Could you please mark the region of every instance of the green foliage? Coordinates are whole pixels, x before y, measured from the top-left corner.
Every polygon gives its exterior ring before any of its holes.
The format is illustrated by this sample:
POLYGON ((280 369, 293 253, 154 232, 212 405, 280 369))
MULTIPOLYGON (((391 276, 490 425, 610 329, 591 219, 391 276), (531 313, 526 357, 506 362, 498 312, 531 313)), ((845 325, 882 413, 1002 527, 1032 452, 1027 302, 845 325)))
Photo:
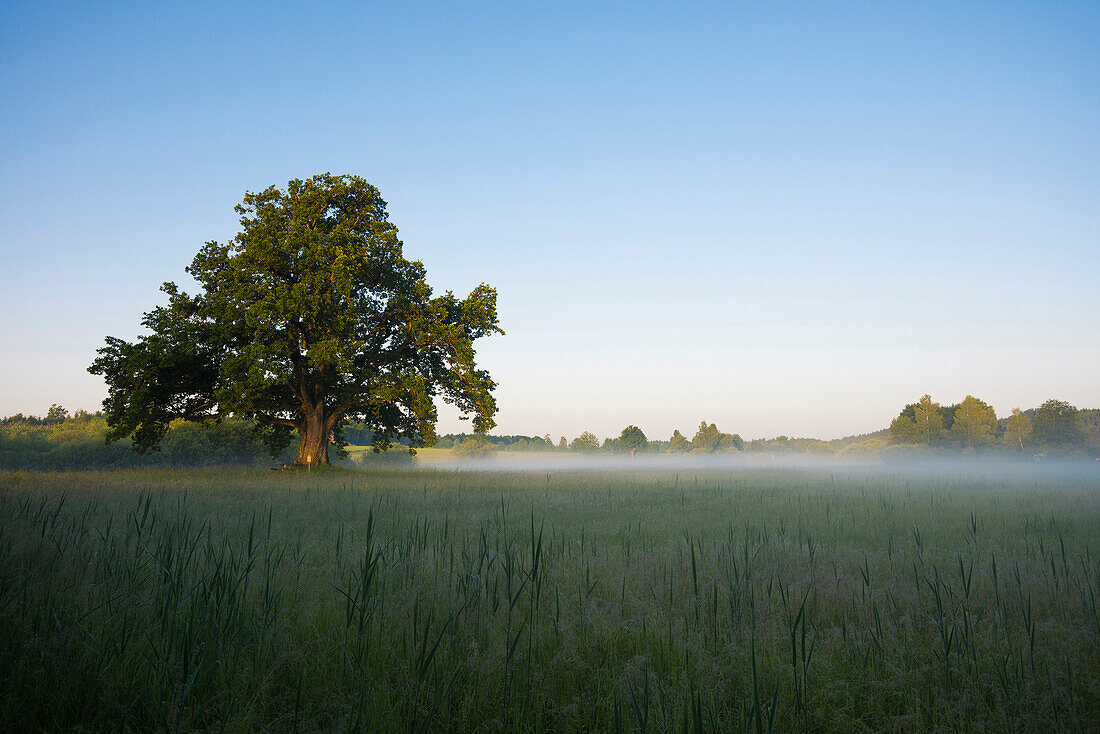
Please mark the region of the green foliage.
POLYGON ((987 446, 993 443, 997 426, 997 418, 993 409, 983 401, 968 395, 957 407, 953 414, 953 422, 950 432, 958 444, 968 449, 975 449, 987 446))
POLYGON ((48 423, 63 423, 68 416, 68 411, 59 404, 52 404, 48 410, 45 420, 48 423))
POLYGON ((691 449, 691 442, 687 440, 685 436, 677 429, 673 433, 669 441, 669 452, 675 454, 688 453, 691 449))
POLYGON ((824 441, 818 440, 813 440, 805 447, 805 453, 809 455, 824 457, 829 457, 836 453, 836 449, 830 444, 824 441))
POLYGON ((889 446, 888 442, 881 438, 871 438, 851 443, 844 447, 836 453, 836 457, 842 459, 851 459, 864 460, 881 458, 889 446))
POLYGON ((583 453, 593 453, 599 450, 600 446, 599 440, 592 432, 584 431, 571 442, 571 450, 583 453))
POLYGON ((937 403, 933 402, 929 394, 924 394, 914 410, 914 421, 917 427, 917 434, 919 438, 919 442, 926 446, 931 446, 938 443, 943 432, 945 424, 945 419, 941 411, 941 406, 937 403))
POLYGON ((793 438, 783 435, 768 439, 753 439, 744 445, 744 450, 751 453, 775 455, 788 454, 799 454, 806 453, 815 442, 821 443, 817 439, 807 438, 793 438))
POLYGON ((1031 426, 1031 438, 1038 446, 1051 451, 1065 451, 1082 447, 1084 436, 1078 417, 1078 410, 1067 402, 1051 399, 1043 403, 1036 411, 1031 426))
POLYGON ((1030 421, 1024 413, 1018 407, 1013 409, 1011 415, 1007 421, 1004 437, 1005 444, 1011 448, 1018 451, 1023 451, 1026 445, 1030 440, 1030 421))
POLYGON ((958 405, 946 406, 933 402, 930 396, 926 394, 916 403, 906 405, 890 425, 889 434, 893 443, 921 445, 925 447, 933 447, 941 444, 946 431, 953 427, 955 416, 958 405))
POLYGON ((740 435, 736 434, 720 433, 718 442, 717 451, 721 453, 739 452, 744 450, 745 446, 744 442, 740 435))
POLYGON ((704 419, 700 424, 692 440, 692 446, 693 450, 708 453, 713 453, 718 450, 721 434, 714 423, 708 424, 704 419))
MULTIPOLYGON (((966 451, 1012 451, 1018 453, 1033 450, 1039 453, 1100 455, 1100 410, 1082 411, 1063 401, 1049 400, 1038 408, 1025 411, 1015 408, 1007 419, 998 419, 992 407, 970 394, 960 403, 944 408, 925 394, 919 403, 907 405, 891 424, 889 434, 892 444, 912 446, 922 451, 933 449, 942 454, 954 448, 966 451)), ((905 452, 892 452, 893 457, 903 456, 905 452)))
POLYGON ((456 455, 465 459, 477 459, 486 458, 496 452, 494 444, 482 435, 472 435, 463 440, 455 448, 456 455))
POLYGON ((1077 414, 1078 424, 1080 425, 1083 436, 1083 443, 1085 448, 1094 456, 1100 457, 1100 409, 1078 409, 1077 414))
POLYGON ((942 426, 945 431, 949 431, 954 427, 955 417, 960 404, 953 404, 955 405, 940 406, 939 410, 942 420, 942 426))
POLYGON ((536 452, 553 450, 553 445, 544 437, 516 435, 462 434, 447 434, 439 438, 435 444, 436 448, 448 449, 458 447, 471 438, 478 437, 483 439, 492 445, 494 451, 532 451, 536 452))
POLYGON ((328 436, 348 420, 371 432, 373 445, 384 448, 400 437, 419 447, 435 439, 436 397, 472 416, 475 433, 494 426, 493 380, 475 365, 474 340, 498 331, 495 290, 482 284, 461 300, 449 292, 434 298, 421 262, 407 260, 378 190, 360 177, 324 174, 246 195, 238 208, 242 230, 228 243, 207 242, 187 269, 202 290, 192 297, 168 282, 163 288, 170 302, 146 314, 143 323, 150 333, 131 343, 110 336, 89 371, 105 376, 110 394, 104 404, 113 439, 130 436, 137 451, 157 449, 173 419, 201 421, 232 414, 249 416, 268 430, 265 437, 273 451, 286 444, 295 429, 300 437, 299 462, 327 463, 328 436))
POLYGON ((202 425, 180 421, 169 424, 160 451, 149 456, 132 452, 126 441, 107 443, 109 428, 103 414, 78 413, 62 420, 26 418, 16 416, 0 421, 0 469, 70 470, 111 468, 116 469, 155 466, 223 466, 238 465, 253 466, 267 464, 267 449, 256 433, 256 425, 249 421, 231 418, 202 425))
POLYGON ((694 437, 691 442, 692 451, 702 453, 734 452, 744 450, 745 444, 739 435, 720 432, 714 423, 709 424, 704 420, 700 424, 694 437))
POLYGON ((648 441, 644 433, 641 429, 634 425, 630 425, 623 429, 617 441, 617 450, 621 452, 633 455, 638 452, 645 452, 648 448, 648 441))
MULTIPOLYGON (((926 449, 947 445, 951 443, 971 450, 991 444, 997 432, 997 419, 989 405, 969 395, 962 403, 943 407, 926 394, 916 403, 905 406, 889 427, 889 438, 895 444, 918 446, 926 449)), ((894 452, 897 457, 902 452, 894 452)))
POLYGON ((889 431, 891 441, 897 444, 917 444, 921 442, 923 438, 921 432, 916 423, 915 418, 905 415, 903 410, 903 413, 896 417, 890 424, 889 431))
POLYGON ((349 421, 340 427, 343 439, 349 444, 359 446, 368 446, 373 445, 374 439, 374 430, 368 425, 361 422, 351 422, 349 421))

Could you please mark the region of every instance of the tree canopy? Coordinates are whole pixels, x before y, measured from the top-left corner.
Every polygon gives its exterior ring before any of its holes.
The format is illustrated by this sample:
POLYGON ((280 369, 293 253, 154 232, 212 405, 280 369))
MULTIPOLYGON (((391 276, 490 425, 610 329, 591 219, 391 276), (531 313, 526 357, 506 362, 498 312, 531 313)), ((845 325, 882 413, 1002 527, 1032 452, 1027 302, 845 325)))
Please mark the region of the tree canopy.
POLYGON ((623 429, 617 441, 619 450, 628 453, 632 456, 639 451, 645 452, 648 447, 648 442, 647 438, 642 430, 636 426, 630 425, 623 429))
POLYGON ((968 394, 955 410, 951 432, 956 438, 959 444, 971 449, 992 444, 997 427, 997 418, 993 408, 980 399, 968 394))
POLYGON ((691 449, 691 442, 676 428, 669 440, 669 453, 688 453, 691 449))
POLYGON ((744 450, 744 442, 738 434, 730 434, 719 431, 715 423, 709 423, 703 420, 691 442, 692 451, 704 453, 711 453, 740 451, 744 450))
POLYGON ((129 435, 138 451, 155 451, 173 419, 204 421, 235 414, 253 418, 273 451, 288 445, 293 430, 300 436, 298 464, 328 464, 328 441, 339 440, 342 422, 354 419, 370 428, 376 447, 385 448, 400 437, 416 447, 435 440, 436 397, 456 406, 479 434, 495 426, 494 381, 475 362, 474 340, 497 331, 496 290, 482 283, 463 300, 448 292, 434 298, 421 262, 407 260, 379 190, 360 177, 326 174, 247 194, 237 209, 242 230, 228 243, 207 242, 187 269, 202 290, 192 296, 171 283, 163 284, 169 305, 153 308, 142 321, 149 333, 132 342, 109 336, 89 370, 106 378, 109 394, 103 405, 114 440, 129 435))
POLYGON ((1055 450, 1070 447, 1080 442, 1082 437, 1077 408, 1067 402, 1055 399, 1051 399, 1044 402, 1036 411, 1031 426, 1031 439, 1042 447, 1055 450))
POLYGON ((598 451, 600 447, 599 439, 589 431, 585 431, 573 440, 571 447, 573 450, 585 453, 590 453, 598 451))

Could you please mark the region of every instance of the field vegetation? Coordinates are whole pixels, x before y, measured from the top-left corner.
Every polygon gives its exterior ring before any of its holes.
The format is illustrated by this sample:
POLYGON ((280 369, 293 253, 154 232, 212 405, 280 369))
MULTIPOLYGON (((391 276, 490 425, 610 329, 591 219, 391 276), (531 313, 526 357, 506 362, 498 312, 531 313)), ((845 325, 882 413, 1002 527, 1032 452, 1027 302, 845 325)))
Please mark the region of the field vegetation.
POLYGON ((443 731, 1094 731, 1100 718, 1100 501, 1095 466, 1070 471, 1044 465, 1000 474, 886 473, 882 469, 503 472, 379 469, 364 471, 144 470, 71 473, 0 472, 0 717, 10 730, 443 731))

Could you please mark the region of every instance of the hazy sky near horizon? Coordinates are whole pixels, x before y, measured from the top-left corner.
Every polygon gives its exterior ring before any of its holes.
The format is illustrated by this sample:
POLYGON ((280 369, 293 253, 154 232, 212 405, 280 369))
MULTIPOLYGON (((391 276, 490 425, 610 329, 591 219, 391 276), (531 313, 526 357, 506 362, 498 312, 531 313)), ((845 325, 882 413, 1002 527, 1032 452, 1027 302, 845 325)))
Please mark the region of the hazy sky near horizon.
MULTIPOLYGON (((106 335, 134 338, 142 313, 160 302, 162 281, 189 282, 183 270, 204 241, 231 238, 242 193, 325 171, 360 174, 381 189, 409 256, 424 261, 434 288, 464 293, 482 280, 497 287, 504 336, 481 342, 480 360, 498 382, 498 433, 607 436, 634 422, 652 438, 692 432, 701 418, 744 436, 813 435, 828 438, 878 429, 926 391, 945 404, 975 393, 1002 413, 1053 397, 1100 408, 1100 3, 594 3, 84 4, 6 3, 0 30, 0 339, 0 414, 45 412, 50 403, 95 410, 106 393, 101 379, 84 372, 106 335)), ((440 433, 468 426, 444 412, 440 433)))

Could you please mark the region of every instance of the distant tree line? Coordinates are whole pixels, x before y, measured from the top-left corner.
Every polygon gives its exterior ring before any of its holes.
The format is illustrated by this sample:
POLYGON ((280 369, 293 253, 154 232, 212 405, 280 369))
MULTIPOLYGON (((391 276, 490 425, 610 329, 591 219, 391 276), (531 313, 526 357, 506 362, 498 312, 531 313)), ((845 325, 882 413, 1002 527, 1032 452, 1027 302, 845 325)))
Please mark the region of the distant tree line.
MULTIPOLYGON (((1014 409, 1002 418, 985 401, 969 395, 958 403, 944 406, 925 394, 916 402, 904 406, 888 428, 875 433, 825 441, 814 438, 779 437, 744 441, 738 434, 724 432, 714 424, 702 420, 691 439, 676 429, 667 440, 650 440, 640 428, 630 424, 616 436, 601 439, 588 430, 571 439, 520 435, 446 434, 434 444, 473 459, 500 451, 549 452, 613 455, 663 454, 694 455, 720 454, 895 459, 930 455, 1004 454, 1025 457, 1068 456, 1100 458, 1100 409, 1083 410, 1055 398, 1029 410, 1014 409)), ((0 420, 0 469, 61 470, 199 466, 269 466, 273 461, 255 422, 231 416, 215 423, 172 422, 159 451, 144 456, 132 451, 127 440, 107 444, 108 427, 104 414, 79 411, 73 414, 55 403, 43 417, 18 414, 0 420)), ((350 423, 338 428, 331 437, 339 458, 345 457, 344 446, 372 446, 374 435, 367 424, 350 423)), ((406 451, 367 456, 373 463, 411 461, 406 451)), ((279 459, 294 459, 290 452, 279 459)))
POLYGON ((63 407, 54 404, 45 417, 16 415, 0 419, 0 469, 56 470, 115 469, 142 467, 225 466, 258 466, 272 464, 270 453, 250 420, 228 417, 217 423, 204 424, 176 421, 171 424, 159 451, 143 456, 132 450, 127 440, 107 444, 108 426, 104 414, 78 411, 71 415, 63 407))
POLYGON ((643 453, 722 453, 743 451, 746 445, 739 435, 724 433, 718 430, 715 424, 702 421, 693 439, 688 440, 677 429, 668 441, 650 440, 639 427, 632 425, 623 428, 618 436, 602 439, 586 430, 571 440, 562 435, 556 443, 549 434, 541 437, 516 435, 508 436, 480 436, 472 434, 448 434, 440 438, 434 446, 438 448, 452 448, 458 450, 475 451, 468 447, 478 446, 477 453, 488 451, 524 451, 573 452, 583 454, 620 454, 635 455, 643 453))
POLYGON ((968 394, 960 403, 942 406, 925 393, 918 402, 906 405, 889 426, 889 441, 891 445, 921 452, 933 451, 974 453, 999 451, 1040 456, 1059 455, 1100 456, 1100 410, 1081 410, 1065 401, 1050 398, 1035 409, 1023 410, 1015 407, 1008 416, 998 417, 993 408, 980 399, 968 394))
POLYGON ((483 455, 497 451, 548 451, 590 454, 633 454, 643 453, 694 454, 743 453, 747 455, 778 456, 836 457, 841 459, 896 458, 934 454, 1014 453, 1023 456, 1061 456, 1100 457, 1100 409, 1079 409, 1055 398, 1027 411, 1016 408, 1007 416, 999 418, 986 402, 969 395, 957 404, 941 405, 927 395, 903 408, 888 428, 869 434, 830 440, 782 436, 744 441, 738 434, 722 432, 715 424, 702 421, 691 439, 676 429, 667 441, 650 440, 634 425, 624 428, 619 436, 602 439, 587 430, 570 440, 563 436, 556 442, 549 436, 475 436, 471 434, 448 434, 440 439, 436 447, 464 449, 471 455, 483 455))

